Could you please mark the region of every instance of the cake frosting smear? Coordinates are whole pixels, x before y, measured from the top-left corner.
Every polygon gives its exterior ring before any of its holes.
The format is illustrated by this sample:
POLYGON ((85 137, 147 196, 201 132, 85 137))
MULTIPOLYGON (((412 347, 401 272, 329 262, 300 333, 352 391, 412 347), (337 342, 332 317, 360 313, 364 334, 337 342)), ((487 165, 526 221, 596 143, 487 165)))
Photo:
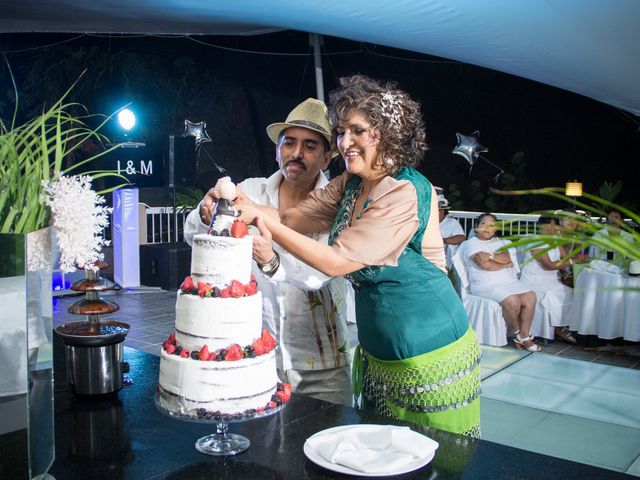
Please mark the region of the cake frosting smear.
MULTIPOLYGON (((158 391, 161 406, 170 412, 182 415, 217 419, 250 417, 277 407, 290 399, 290 386, 279 382, 276 371, 275 351, 276 342, 267 330, 262 330, 262 295, 251 272, 253 238, 247 234, 247 226, 234 216, 232 203, 228 201, 223 212, 218 214, 216 220, 225 227, 219 231, 212 229, 212 234, 201 234, 194 237, 192 250, 191 273, 183 282, 177 293, 175 330, 162 345, 158 391)), ((227 184, 225 194, 229 195, 230 188, 227 184)))

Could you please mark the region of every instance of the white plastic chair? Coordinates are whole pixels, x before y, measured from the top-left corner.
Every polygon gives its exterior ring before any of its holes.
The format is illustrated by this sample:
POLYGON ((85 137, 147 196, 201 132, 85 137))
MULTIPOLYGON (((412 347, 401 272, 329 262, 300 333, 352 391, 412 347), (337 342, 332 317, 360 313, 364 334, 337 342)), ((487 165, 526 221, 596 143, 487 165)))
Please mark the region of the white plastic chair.
POLYGON ((446 245, 445 246, 445 265, 447 270, 450 271, 452 267, 452 260, 455 254, 458 249, 459 245, 456 245, 448 244, 446 245))
POLYGON ((536 294, 537 298, 536 308, 533 321, 531 327, 531 333, 534 337, 552 340, 555 338, 555 328, 552 324, 554 320, 550 314, 551 309, 548 305, 552 298, 546 295, 545 293, 534 290, 536 294))
POLYGON ((507 330, 506 323, 502 314, 502 309, 499 303, 489 299, 473 295, 469 291, 469 283, 467 271, 462 256, 465 249, 459 248, 453 258, 453 267, 456 278, 456 288, 466 310, 471 327, 474 329, 479 343, 482 344, 496 346, 503 346, 507 344, 507 330))

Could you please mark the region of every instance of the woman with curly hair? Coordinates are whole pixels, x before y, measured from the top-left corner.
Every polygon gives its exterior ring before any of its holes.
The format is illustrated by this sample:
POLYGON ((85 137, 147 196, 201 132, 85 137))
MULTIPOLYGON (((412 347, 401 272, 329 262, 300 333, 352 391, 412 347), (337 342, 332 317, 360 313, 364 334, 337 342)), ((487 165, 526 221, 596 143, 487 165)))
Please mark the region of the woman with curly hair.
POLYGON ((356 312, 359 342, 354 361, 354 395, 364 408, 374 408, 386 415, 414 423, 474 436, 479 434, 480 351, 473 331, 469 326, 465 311, 446 274, 442 239, 439 233, 437 196, 431 183, 415 169, 427 149, 420 105, 393 83, 383 84, 363 76, 353 76, 340 79, 340 88, 330 94, 329 112, 339 150, 346 162, 346 171, 321 190, 315 190, 303 201, 286 212, 281 220, 276 213, 245 203, 241 206, 243 219, 250 221, 255 218, 261 233, 323 273, 333 276, 344 275, 352 282, 356 296, 356 312), (329 245, 321 245, 304 234, 330 231, 329 245))

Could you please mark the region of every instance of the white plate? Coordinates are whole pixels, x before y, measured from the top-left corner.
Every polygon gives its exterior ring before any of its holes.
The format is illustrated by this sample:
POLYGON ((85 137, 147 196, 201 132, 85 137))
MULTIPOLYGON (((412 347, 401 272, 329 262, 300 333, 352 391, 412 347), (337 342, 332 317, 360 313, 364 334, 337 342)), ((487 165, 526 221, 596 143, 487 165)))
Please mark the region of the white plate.
MULTIPOLYGON (((417 459, 393 471, 382 473, 368 473, 357 470, 341 465, 329 462, 315 451, 306 440, 303 449, 305 456, 314 463, 322 467, 335 472, 358 476, 371 477, 378 477, 398 475, 410 472, 418 469, 428 464, 435 457, 435 450, 423 458, 417 459)), ((356 425, 349 425, 330 428, 316 433, 308 438, 312 438, 318 435, 355 428, 374 428, 378 429, 382 427, 399 428, 395 426, 358 424, 356 425)), ((412 432, 418 435, 422 435, 416 432, 412 432)))

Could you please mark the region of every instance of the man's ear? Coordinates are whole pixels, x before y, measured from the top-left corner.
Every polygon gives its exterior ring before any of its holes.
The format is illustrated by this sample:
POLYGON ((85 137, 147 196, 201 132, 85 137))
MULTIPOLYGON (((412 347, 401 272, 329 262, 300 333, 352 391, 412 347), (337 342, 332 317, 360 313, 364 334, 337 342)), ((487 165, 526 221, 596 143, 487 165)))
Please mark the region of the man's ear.
POLYGON ((326 170, 331 162, 332 158, 332 150, 330 150, 324 153, 324 159, 321 170, 326 170))

